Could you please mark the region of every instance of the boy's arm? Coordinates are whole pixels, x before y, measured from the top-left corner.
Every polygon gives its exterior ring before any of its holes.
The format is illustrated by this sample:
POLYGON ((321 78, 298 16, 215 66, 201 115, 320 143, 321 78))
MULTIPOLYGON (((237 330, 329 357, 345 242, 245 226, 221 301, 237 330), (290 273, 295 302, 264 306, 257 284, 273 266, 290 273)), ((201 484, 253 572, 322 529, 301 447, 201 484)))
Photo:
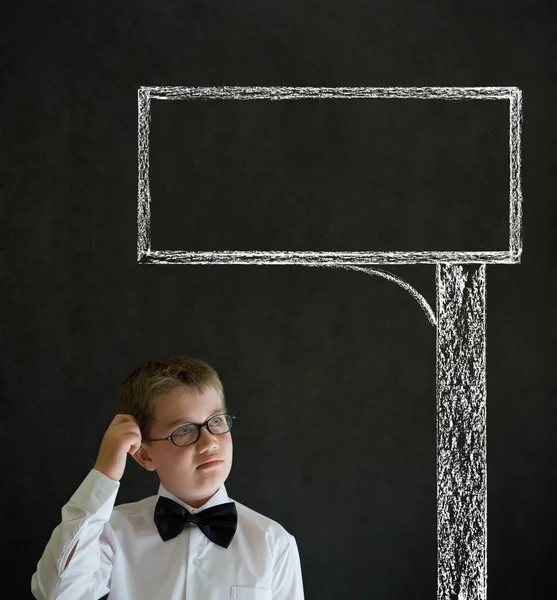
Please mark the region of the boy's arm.
POLYGON ((288 545, 275 564, 273 570, 272 596, 273 600, 304 600, 304 594, 300 558, 295 538, 289 534, 289 540, 288 545))
POLYGON ((93 469, 87 476, 68 502, 62 509, 62 520, 54 530, 32 577, 31 590, 37 600, 97 600, 108 593, 116 542, 115 537, 109 522, 120 483, 93 469))

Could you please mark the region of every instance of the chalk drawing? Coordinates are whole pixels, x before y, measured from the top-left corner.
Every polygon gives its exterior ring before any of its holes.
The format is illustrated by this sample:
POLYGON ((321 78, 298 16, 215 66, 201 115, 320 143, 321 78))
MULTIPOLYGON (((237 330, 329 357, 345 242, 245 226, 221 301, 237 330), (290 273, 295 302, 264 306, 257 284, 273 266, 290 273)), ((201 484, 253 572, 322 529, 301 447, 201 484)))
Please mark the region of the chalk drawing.
POLYGON ((152 87, 139 87, 138 94, 138 261, 142 263, 165 264, 254 264, 265 265, 280 264, 301 265, 322 264, 328 265, 351 264, 435 264, 446 263, 469 264, 507 264, 520 262, 522 246, 521 142, 522 96, 521 91, 515 87, 452 88, 448 87, 400 88, 347 87, 332 88, 297 87, 152 87), (372 100, 377 98, 443 100, 492 100, 509 102, 509 159, 510 163, 509 204, 509 216, 510 242, 508 251, 467 252, 452 252, 434 251, 412 252, 403 251, 385 252, 239 251, 175 251, 153 250, 151 246, 150 225, 149 145, 151 100, 254 100, 291 101, 310 98, 316 100, 334 98, 366 98, 372 100))
POLYGON ((438 573, 438 598, 483 599, 487 597, 487 466, 486 443, 486 267, 441 264, 436 268, 437 298, 437 506, 438 573))
POLYGON ((487 454, 486 431, 487 392, 486 383, 486 264, 520 264, 522 245, 521 132, 522 122, 522 91, 515 87, 399 87, 395 88, 365 87, 147 87, 138 89, 138 218, 137 259, 140 264, 219 264, 294 265, 351 269, 388 279, 407 291, 419 304, 431 324, 436 327, 437 493, 437 600, 487 600, 487 454), (425 251, 364 252, 268 251, 169 251, 151 249, 149 161, 150 109, 152 100, 258 100, 285 101, 328 98, 376 98, 509 101, 509 249, 501 251, 463 252, 425 251), (401 278, 385 270, 360 266, 370 264, 436 264, 436 315, 421 294, 401 278))
MULTIPOLYGON (((352 265, 338 265, 338 268, 361 271, 371 275, 379 276, 395 283, 408 292, 418 303, 421 307, 429 321, 434 326, 436 326, 436 318, 434 312, 429 304, 421 294, 407 282, 401 278, 389 272, 380 269, 360 267, 352 265)), ((308 265, 312 267, 316 265, 308 265)))

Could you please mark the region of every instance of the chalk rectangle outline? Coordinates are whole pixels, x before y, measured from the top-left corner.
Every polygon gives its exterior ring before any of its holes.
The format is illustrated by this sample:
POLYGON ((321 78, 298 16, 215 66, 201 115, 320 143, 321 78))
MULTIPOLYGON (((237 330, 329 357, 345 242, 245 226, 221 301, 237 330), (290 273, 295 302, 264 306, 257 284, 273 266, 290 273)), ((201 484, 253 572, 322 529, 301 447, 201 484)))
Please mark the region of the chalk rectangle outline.
POLYGON ((208 87, 159 86, 143 86, 138 89, 138 214, 137 261, 144 264, 246 264, 269 265, 424 264, 454 263, 463 264, 519 264, 522 252, 522 202, 521 167, 522 91, 516 87, 284 87, 236 86, 208 87), (149 146, 151 111, 151 100, 265 100, 278 101, 302 99, 329 99, 333 98, 348 99, 359 98, 469 100, 509 100, 509 251, 462 252, 452 251, 369 251, 347 252, 304 251, 193 251, 152 250, 151 245, 151 198, 149 178, 149 146))

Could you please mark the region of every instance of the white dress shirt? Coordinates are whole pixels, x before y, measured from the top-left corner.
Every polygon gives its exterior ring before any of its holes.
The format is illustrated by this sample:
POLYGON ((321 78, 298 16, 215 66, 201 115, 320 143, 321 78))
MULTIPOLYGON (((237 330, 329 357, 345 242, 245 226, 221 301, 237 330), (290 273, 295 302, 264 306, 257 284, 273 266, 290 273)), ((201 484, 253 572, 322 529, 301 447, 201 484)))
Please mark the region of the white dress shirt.
POLYGON ((303 600, 304 596, 299 554, 295 538, 278 523, 235 501, 238 515, 237 529, 231 544, 226 549, 210 541, 196 525, 187 526, 176 538, 163 542, 154 523, 154 510, 159 495, 173 499, 193 513, 220 504, 231 501, 223 484, 215 495, 200 508, 192 508, 170 493, 160 483, 158 494, 136 502, 114 506, 119 484, 93 468, 62 510, 62 521, 54 530, 32 577, 31 590, 37 600, 97 600, 110 592, 109 600, 303 600), (79 542, 69 565, 65 567, 69 554, 77 542, 79 542))

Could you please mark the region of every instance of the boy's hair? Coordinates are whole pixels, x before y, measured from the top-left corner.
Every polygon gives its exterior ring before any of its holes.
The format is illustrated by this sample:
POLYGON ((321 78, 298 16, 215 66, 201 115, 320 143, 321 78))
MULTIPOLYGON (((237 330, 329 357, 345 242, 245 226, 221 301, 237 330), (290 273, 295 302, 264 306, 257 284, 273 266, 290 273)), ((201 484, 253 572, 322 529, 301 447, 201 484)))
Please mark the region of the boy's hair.
POLYGON ((214 388, 220 396, 223 412, 227 411, 222 383, 216 371, 207 363, 197 358, 179 355, 174 355, 150 359, 143 363, 126 376, 120 386, 117 396, 118 412, 132 415, 138 420, 142 437, 149 437, 150 428, 153 424, 157 398, 175 388, 182 386, 204 393, 209 388, 214 388))

